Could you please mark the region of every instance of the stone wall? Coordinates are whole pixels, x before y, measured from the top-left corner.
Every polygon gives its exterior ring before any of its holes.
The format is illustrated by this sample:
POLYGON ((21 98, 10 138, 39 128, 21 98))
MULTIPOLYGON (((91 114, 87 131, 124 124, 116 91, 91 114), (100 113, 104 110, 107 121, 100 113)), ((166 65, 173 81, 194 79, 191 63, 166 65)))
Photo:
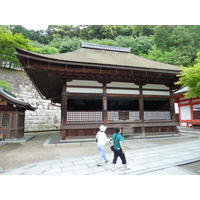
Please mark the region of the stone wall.
POLYGON ((37 91, 35 87, 30 80, 26 73, 18 70, 4 68, 0 67, 0 79, 12 84, 13 93, 17 96, 18 99, 23 101, 32 105, 32 106, 37 108, 36 111, 29 111, 27 110, 25 114, 25 131, 37 131, 55 129, 60 128, 61 118, 61 114, 60 107, 55 106, 51 105, 51 101, 42 99, 40 95, 37 91))

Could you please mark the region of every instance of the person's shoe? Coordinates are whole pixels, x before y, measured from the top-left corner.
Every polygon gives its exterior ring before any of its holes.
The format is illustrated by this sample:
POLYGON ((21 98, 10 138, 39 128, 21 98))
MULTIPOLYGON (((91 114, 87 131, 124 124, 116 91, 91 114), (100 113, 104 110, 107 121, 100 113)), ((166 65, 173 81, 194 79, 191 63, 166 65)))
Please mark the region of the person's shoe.
POLYGON ((116 169, 115 165, 113 168, 112 166, 112 171, 115 171, 116 169))
POLYGON ((101 164, 97 164, 98 167, 102 167, 104 165, 101 164))
POLYGON ((109 160, 105 160, 105 163, 108 163, 109 160))
POLYGON ((132 168, 128 165, 126 165, 125 168, 125 170, 130 170, 132 168))

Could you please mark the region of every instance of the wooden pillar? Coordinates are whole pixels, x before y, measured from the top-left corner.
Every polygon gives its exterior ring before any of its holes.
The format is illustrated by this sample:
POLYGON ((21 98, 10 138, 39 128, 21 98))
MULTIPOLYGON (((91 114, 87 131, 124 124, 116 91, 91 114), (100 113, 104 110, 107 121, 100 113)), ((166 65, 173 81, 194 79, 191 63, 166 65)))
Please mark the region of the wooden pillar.
POLYGON ((142 85, 139 85, 139 95, 140 93, 139 102, 140 114, 140 118, 142 125, 141 130, 142 128, 142 135, 145 136, 144 120, 144 101, 142 85))
POLYGON ((170 89, 170 108, 171 118, 174 124, 175 123, 176 123, 175 111, 174 102, 174 97, 171 86, 170 89))
POLYGON ((174 124, 173 128, 173 132, 176 133, 180 134, 180 133, 176 125, 176 120, 175 111, 174 100, 174 96, 172 91, 172 87, 170 87, 170 108, 171 118, 174 124))
POLYGON ((106 87, 106 83, 103 83, 103 96, 102 101, 103 115, 103 120, 105 126, 107 123, 107 100, 106 87))
POLYGON ((62 140, 65 140, 66 138, 66 129, 67 113, 67 99, 66 84, 66 80, 67 79, 63 78, 62 85, 61 103, 61 132, 62 140))

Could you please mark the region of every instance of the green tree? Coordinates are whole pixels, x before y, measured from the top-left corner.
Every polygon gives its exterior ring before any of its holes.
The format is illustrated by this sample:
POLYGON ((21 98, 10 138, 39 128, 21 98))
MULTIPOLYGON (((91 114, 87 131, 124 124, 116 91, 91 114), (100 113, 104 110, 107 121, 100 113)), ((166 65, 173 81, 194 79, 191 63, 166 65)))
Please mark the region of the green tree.
POLYGON ((117 35, 116 29, 115 26, 109 25, 105 25, 103 26, 102 26, 100 31, 102 36, 102 38, 110 39, 114 39, 117 35))
POLYGON ((3 66, 14 67, 18 67, 19 65, 19 63, 14 53, 15 51, 15 47, 21 48, 27 50, 32 51, 36 50, 30 45, 30 40, 24 38, 22 34, 14 34, 14 35, 10 32, 7 33, 3 32, 0 28, 0 62, 3 66))
POLYGON ((189 34, 193 34, 192 35, 194 42, 193 46, 199 51, 200 47, 200 25, 185 25, 185 28, 191 33, 189 34))
POLYGON ((143 36, 137 37, 135 38, 131 36, 119 36, 114 40, 117 42, 117 46, 124 47, 131 47, 131 53, 138 55, 141 54, 147 54, 150 49, 151 51, 153 44, 153 42, 151 37, 143 36))
POLYGON ((43 47, 36 50, 35 52, 42 54, 58 54, 59 53, 58 49, 54 48, 56 47, 47 46, 43 46, 43 47))
POLYGON ((167 51, 163 52, 159 49, 155 47, 154 46, 152 50, 149 50, 148 54, 140 54, 140 56, 148 59, 152 60, 169 64, 181 66, 179 65, 189 66, 191 62, 191 58, 190 57, 179 54, 176 50, 170 51, 169 52, 167 51))
POLYGON ((156 46, 162 51, 169 51, 169 49, 171 44, 170 37, 170 33, 164 28, 162 27, 160 28, 155 31, 155 35, 154 40, 156 46))
POLYGON ((194 45, 194 41, 193 37, 194 35, 187 30, 184 26, 177 26, 173 31, 171 37, 172 45, 171 50, 177 49, 175 50, 181 55, 191 57, 192 60, 194 60, 196 56, 197 51, 193 45, 194 45))
POLYGON ((134 24, 133 29, 132 35, 135 36, 147 36, 154 35, 154 32, 155 26, 151 25, 135 25, 134 24))
POLYGON ((132 36, 133 26, 129 25, 115 25, 115 29, 116 29, 117 36, 121 35, 124 36, 132 36))
POLYGON ((0 25, 0 29, 5 33, 11 32, 10 25, 0 25))
POLYGON ((80 48, 80 39, 78 38, 72 38, 64 42, 60 45, 59 50, 60 53, 64 53, 74 51, 80 48))
POLYGON ((102 34, 101 36, 101 31, 102 25, 90 25, 87 27, 88 33, 88 38, 86 38, 87 40, 96 39, 94 38, 99 39, 103 39, 102 34))
POLYGON ((63 38, 58 37, 54 38, 48 45, 52 47, 54 47, 58 49, 59 49, 59 48, 63 42, 70 40, 70 39, 68 36, 63 38))
POLYGON ((197 55, 196 64, 192 67, 187 67, 189 68, 183 67, 182 66, 182 71, 180 75, 179 74, 180 80, 176 83, 183 86, 181 87, 188 87, 188 91, 186 93, 186 97, 190 98, 193 97, 200 97, 200 53, 199 51, 197 55))
POLYGON ((77 27, 72 25, 49 25, 46 31, 47 34, 47 38, 50 43, 53 39, 58 38, 63 38, 67 36, 70 37, 74 37, 78 35, 79 35, 79 31, 77 27))
POLYGON ((100 39, 102 40, 96 39, 92 39, 94 40, 90 40, 86 41, 86 42, 94 44, 102 45, 111 46, 117 46, 117 45, 116 41, 115 41, 111 39, 100 39))
POLYGON ((21 25, 12 25, 11 24, 10 29, 13 34, 13 35, 17 33, 22 33, 24 37, 24 38, 28 39, 32 38, 31 37, 30 31, 25 28, 21 25))

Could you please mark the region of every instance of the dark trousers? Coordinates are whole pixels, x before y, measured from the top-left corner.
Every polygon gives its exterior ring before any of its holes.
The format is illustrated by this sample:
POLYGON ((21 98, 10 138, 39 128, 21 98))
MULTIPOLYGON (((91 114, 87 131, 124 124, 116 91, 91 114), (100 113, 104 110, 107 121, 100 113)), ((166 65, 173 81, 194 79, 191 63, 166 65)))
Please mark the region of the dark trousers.
POLYGON ((121 149, 114 149, 114 155, 113 164, 116 164, 118 156, 119 156, 122 162, 122 164, 126 164, 126 159, 125 154, 123 154, 121 149))

